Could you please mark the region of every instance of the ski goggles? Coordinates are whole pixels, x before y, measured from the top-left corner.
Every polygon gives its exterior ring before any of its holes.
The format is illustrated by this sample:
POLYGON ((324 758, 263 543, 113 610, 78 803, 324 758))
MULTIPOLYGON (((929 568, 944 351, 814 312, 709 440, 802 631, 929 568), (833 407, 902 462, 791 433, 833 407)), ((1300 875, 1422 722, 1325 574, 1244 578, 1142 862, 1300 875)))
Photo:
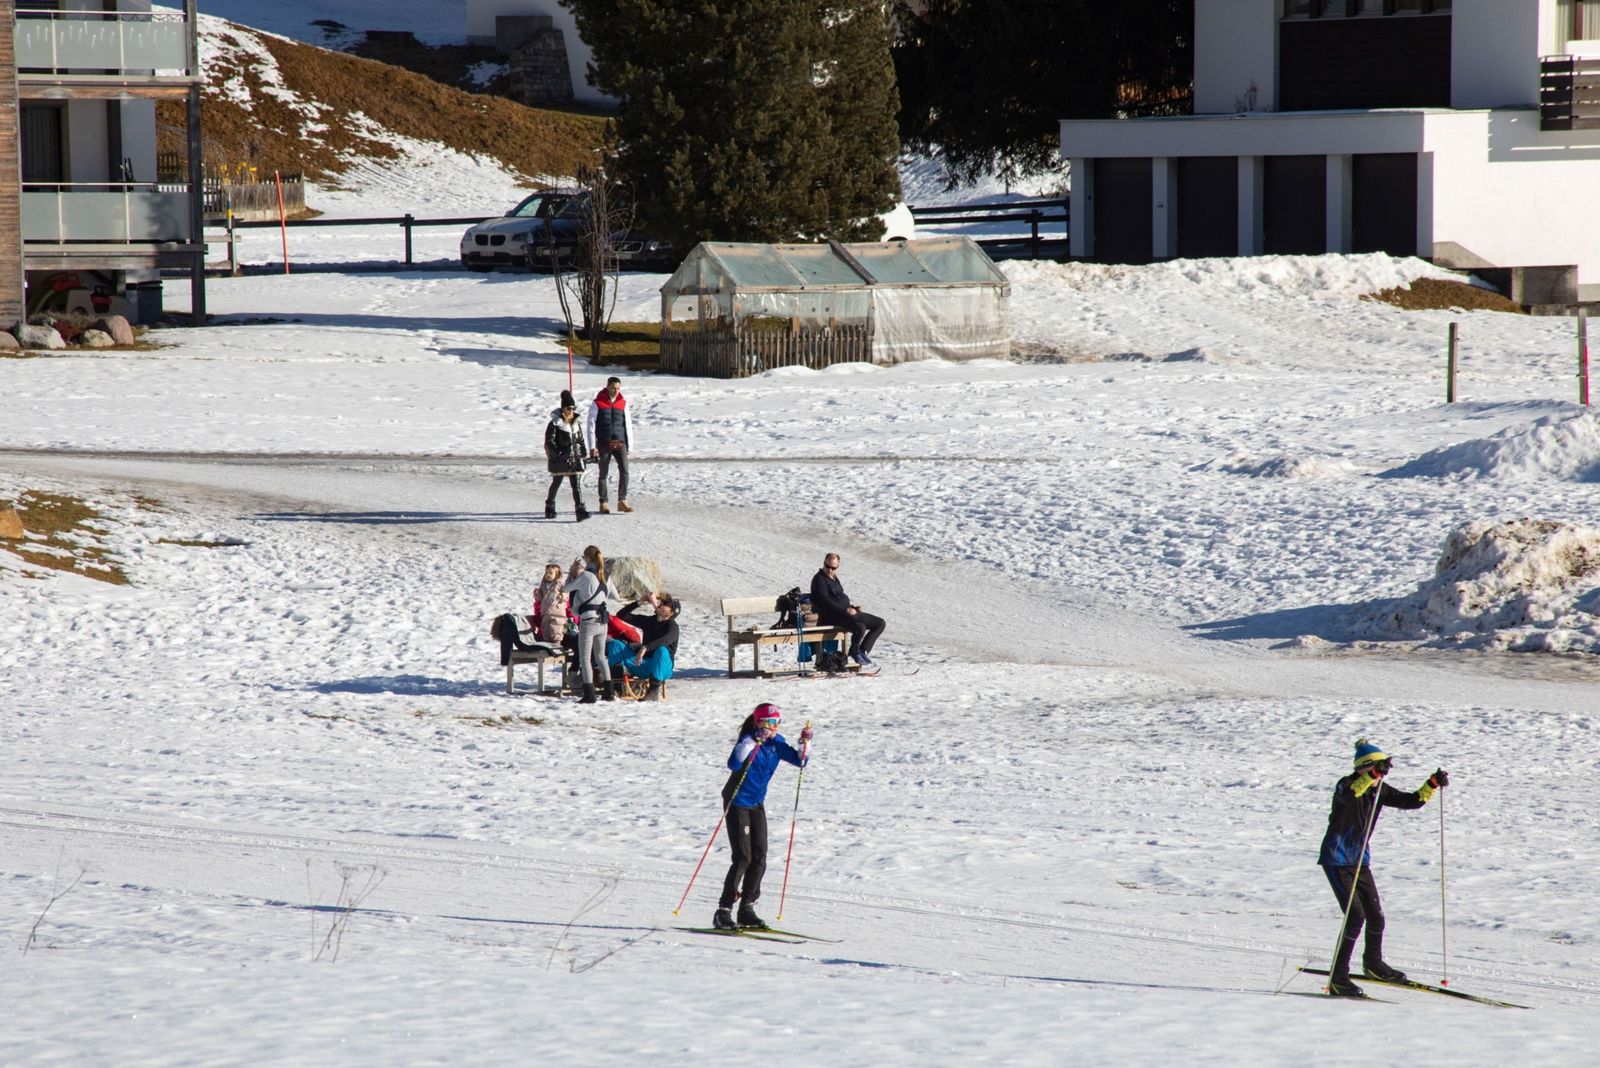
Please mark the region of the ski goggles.
POLYGON ((776 729, 781 720, 781 713, 776 706, 769 704, 763 704, 755 710, 752 717, 755 724, 760 727, 776 729))

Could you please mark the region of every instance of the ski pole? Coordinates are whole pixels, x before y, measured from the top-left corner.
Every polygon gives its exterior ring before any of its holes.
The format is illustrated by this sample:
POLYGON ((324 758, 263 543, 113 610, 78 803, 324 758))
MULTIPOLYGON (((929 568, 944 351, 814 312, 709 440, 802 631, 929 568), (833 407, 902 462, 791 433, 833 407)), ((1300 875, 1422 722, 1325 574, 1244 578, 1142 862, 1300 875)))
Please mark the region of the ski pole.
MULTIPOLYGON (((801 754, 802 763, 797 776, 795 804, 791 822, 791 831, 786 855, 784 877, 781 890, 777 919, 782 921, 783 911, 795 835, 799 800, 805 765, 807 759, 808 743, 802 743, 801 754)), ((810 728, 809 719, 805 725, 806 730, 810 728)))
POLYGON ((1344 941, 1357 891, 1364 858, 1368 849, 1378 811, 1381 806, 1381 792, 1383 785, 1381 779, 1373 789, 1377 791, 1374 795, 1373 809, 1368 819, 1362 842, 1362 847, 1358 855, 1341 926, 1339 930, 1329 968, 1330 987, 1335 964, 1339 958, 1339 953, 1344 941))
POLYGON ((672 914, 677 917, 716 839, 718 833, 747 775, 756 754, 760 751, 761 746, 759 742, 747 759, 738 781, 730 792, 729 798, 686 888, 672 914))
POLYGON ((1441 910, 1441 976, 1440 985, 1447 987, 1449 983, 1448 973, 1446 893, 1446 867, 1444 791, 1439 790, 1440 851, 1440 888, 1441 910))

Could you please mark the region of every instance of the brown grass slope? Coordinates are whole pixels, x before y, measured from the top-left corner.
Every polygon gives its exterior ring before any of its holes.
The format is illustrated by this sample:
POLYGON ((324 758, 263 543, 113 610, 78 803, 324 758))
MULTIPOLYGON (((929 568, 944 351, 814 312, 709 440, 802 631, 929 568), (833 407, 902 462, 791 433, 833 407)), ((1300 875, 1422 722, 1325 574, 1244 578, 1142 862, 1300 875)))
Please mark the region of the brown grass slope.
MULTIPOLYGON (((208 87, 202 102, 202 132, 207 163, 229 165, 250 164, 267 174, 276 169, 335 184, 356 157, 391 160, 398 155, 383 135, 384 131, 493 159, 527 179, 569 175, 601 145, 605 119, 592 114, 532 108, 503 98, 466 92, 391 65, 261 34, 258 39, 277 63, 285 86, 317 112, 313 116, 264 90, 259 74, 231 62, 218 63, 206 71, 208 87), (231 83, 247 87, 253 104, 248 109, 224 95, 223 87, 231 83)), ((162 114, 162 151, 183 153, 181 104, 162 114)))

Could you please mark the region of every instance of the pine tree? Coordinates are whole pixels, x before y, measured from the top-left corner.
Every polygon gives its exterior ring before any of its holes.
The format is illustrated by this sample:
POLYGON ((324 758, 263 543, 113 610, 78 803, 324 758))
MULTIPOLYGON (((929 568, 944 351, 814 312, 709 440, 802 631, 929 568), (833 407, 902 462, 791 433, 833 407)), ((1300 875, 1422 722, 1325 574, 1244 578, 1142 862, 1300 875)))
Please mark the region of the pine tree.
POLYGON ((574 13, 580 34, 593 52, 592 77, 599 88, 617 97, 618 166, 635 195, 641 227, 686 249, 701 240, 776 241, 828 237, 847 240, 876 237, 874 216, 889 209, 898 197, 897 93, 882 0, 561 0, 574 13))

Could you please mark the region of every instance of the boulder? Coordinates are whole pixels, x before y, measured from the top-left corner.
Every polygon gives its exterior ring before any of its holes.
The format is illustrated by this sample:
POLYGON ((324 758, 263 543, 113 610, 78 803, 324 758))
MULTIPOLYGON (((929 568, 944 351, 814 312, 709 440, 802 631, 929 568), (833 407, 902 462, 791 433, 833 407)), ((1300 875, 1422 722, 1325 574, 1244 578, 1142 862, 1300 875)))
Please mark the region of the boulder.
POLYGON ((646 594, 661 591, 661 575, 658 563, 654 559, 639 557, 619 557, 608 559, 606 568, 608 578, 625 600, 637 600, 646 594))
POLYGON ((66 343, 54 327, 37 326, 30 324, 20 324, 16 329, 16 337, 21 347, 27 349, 62 349, 66 347, 66 343))
POLYGON ((116 343, 110 334, 98 329, 92 328, 83 332, 78 339, 81 345, 91 348, 105 348, 114 346, 116 343))
POLYGON ((135 336, 132 328, 127 319, 120 315, 110 315, 99 319, 92 325, 92 329, 102 331, 111 337, 116 345, 123 346, 132 346, 135 342, 135 336))
POLYGON ((13 508, 2 508, 0 512, 0 539, 11 540, 22 540, 26 535, 19 513, 13 508))
POLYGON ((18 342, 13 334, 8 331, 0 331, 0 352, 15 351, 19 348, 18 342))

